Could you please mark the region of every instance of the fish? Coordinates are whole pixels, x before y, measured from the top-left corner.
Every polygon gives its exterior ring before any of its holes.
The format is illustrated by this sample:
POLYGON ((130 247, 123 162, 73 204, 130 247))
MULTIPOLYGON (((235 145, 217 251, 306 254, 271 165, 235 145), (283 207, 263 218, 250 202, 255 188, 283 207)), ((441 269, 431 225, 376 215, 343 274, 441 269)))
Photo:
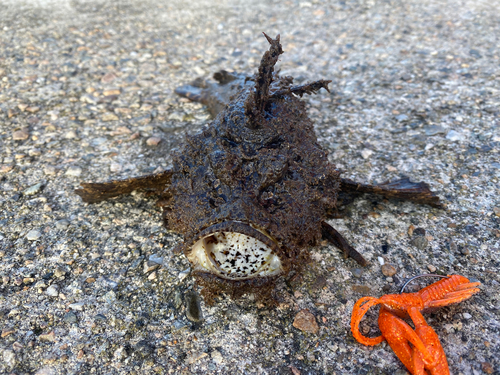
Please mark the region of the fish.
POLYGON ((312 120, 308 117, 303 96, 317 93, 322 89, 328 90, 329 80, 321 80, 294 86, 292 77, 280 75, 274 68, 283 51, 279 34, 274 39, 263 33, 270 46, 263 56, 257 74, 251 75, 221 71, 214 74, 214 81, 199 79, 176 90, 177 94, 206 105, 214 120, 196 135, 187 135, 182 145, 172 153, 172 167, 156 174, 100 183, 85 182, 75 191, 86 203, 95 203, 140 189, 158 197, 157 205, 163 210, 163 220, 167 228, 182 235, 183 241, 173 250, 185 255, 192 265, 192 272, 206 302, 211 305, 222 293, 236 299, 251 292, 263 303, 273 303, 277 279, 289 277, 293 271, 298 273, 309 260, 311 249, 323 240, 327 240, 361 265, 366 266, 367 262, 327 220, 335 216, 339 202, 366 193, 440 207, 444 206, 425 182, 413 183, 408 178, 376 185, 363 184, 341 177, 341 171, 328 160, 328 154, 318 142, 312 120))

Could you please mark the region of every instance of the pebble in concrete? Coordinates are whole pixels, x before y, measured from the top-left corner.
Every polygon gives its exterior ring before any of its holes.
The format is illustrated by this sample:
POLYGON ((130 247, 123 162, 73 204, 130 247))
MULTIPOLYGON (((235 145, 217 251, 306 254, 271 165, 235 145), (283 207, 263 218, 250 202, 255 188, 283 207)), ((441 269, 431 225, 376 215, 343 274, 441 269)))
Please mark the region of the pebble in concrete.
POLYGON ((43 184, 44 183, 40 182, 24 190, 23 194, 28 196, 33 195, 41 191, 43 184))
POLYGON ((75 166, 70 166, 66 171, 66 175, 70 176, 77 177, 81 175, 83 170, 82 169, 82 168, 75 166))
POLYGON ((26 238, 31 241, 35 241, 39 239, 42 235, 42 233, 38 230, 33 229, 27 233, 26 238))
POLYGON ((303 309, 296 315, 293 324, 294 327, 302 331, 310 333, 317 334, 319 330, 319 327, 316 320, 315 316, 307 309, 303 309))

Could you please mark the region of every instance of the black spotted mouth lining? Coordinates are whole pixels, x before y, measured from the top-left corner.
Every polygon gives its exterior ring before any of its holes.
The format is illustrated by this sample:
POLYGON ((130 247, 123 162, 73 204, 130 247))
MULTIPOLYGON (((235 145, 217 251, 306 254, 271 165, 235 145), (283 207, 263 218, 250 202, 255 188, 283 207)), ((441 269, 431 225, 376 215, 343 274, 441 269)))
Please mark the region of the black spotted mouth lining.
POLYGON ((277 254, 277 244, 270 236, 261 231, 241 222, 230 221, 217 224, 210 227, 201 232, 198 240, 192 247, 188 258, 194 265, 196 270, 213 273, 221 278, 233 280, 241 280, 261 277, 276 276, 283 272, 282 262, 277 254))

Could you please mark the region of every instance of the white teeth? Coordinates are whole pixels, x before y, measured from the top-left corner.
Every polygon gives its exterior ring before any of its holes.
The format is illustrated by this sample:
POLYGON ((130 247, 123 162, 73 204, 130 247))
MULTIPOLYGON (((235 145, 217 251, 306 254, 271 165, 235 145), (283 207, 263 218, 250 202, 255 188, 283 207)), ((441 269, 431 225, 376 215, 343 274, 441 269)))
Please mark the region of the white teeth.
POLYGON ((253 237, 241 233, 221 231, 210 234, 195 243, 188 257, 191 262, 199 267, 196 268, 214 273, 218 276, 228 279, 244 279, 277 275, 283 271, 280 259, 267 244, 253 237))

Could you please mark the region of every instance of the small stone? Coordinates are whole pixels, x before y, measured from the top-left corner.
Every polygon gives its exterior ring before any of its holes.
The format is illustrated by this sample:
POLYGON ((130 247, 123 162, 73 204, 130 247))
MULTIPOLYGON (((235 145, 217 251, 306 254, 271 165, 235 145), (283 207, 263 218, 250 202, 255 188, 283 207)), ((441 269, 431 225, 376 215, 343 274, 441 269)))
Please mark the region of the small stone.
POLYGON ((495 216, 500 217, 500 207, 495 207, 494 206, 493 211, 495 215, 495 216))
POLYGON ((63 320, 68 323, 73 324, 77 323, 78 319, 77 320, 77 315, 73 312, 69 312, 64 315, 63 320))
POLYGON ((93 104, 97 104, 98 102, 98 98, 94 97, 94 96, 89 94, 85 94, 80 97, 80 101, 85 102, 83 103, 93 104))
POLYGON ((433 273, 438 269, 436 267, 432 265, 428 265, 427 267, 430 272, 433 273))
POLYGON ((468 320, 472 318, 472 315, 468 313, 463 313, 462 316, 463 314, 463 318, 468 320))
POLYGON ((156 146, 160 143, 162 139, 158 137, 149 137, 146 142, 148 146, 156 146))
POLYGON ((406 121, 410 120, 409 119, 409 117, 405 114, 400 114, 395 117, 397 121, 401 122, 406 121))
POLYGON ((24 190, 23 193, 25 195, 33 195, 41 191, 41 189, 43 185, 41 182, 38 183, 24 190))
POLYGON ((450 251, 455 252, 457 252, 458 248, 456 244, 453 240, 450 240, 448 244, 450 251))
POLYGON ((373 151, 369 149, 365 149, 361 151, 361 155, 365 160, 370 158, 370 157, 373 153, 373 151))
POLYGON ((446 138, 447 139, 451 141, 462 141, 465 139, 464 135, 460 133, 453 130, 451 130, 447 133, 446 138))
POLYGON ((85 302, 75 302, 77 303, 73 303, 68 306, 70 309, 79 311, 83 311, 84 303, 85 302))
MULTIPOLYGON (((56 370, 52 367, 44 367, 40 369, 33 375, 56 375, 56 370)), ((60 358, 62 359, 66 356, 64 355, 60 358)))
POLYGON ((26 238, 30 241, 35 241, 39 239, 42 235, 43 234, 39 231, 34 229, 34 230, 29 231, 26 236, 26 238))
POLYGON ((371 293, 371 288, 365 285, 352 285, 351 288, 353 292, 358 293, 362 295, 367 295, 371 293))
POLYGON ((33 286, 37 289, 41 289, 46 287, 46 283, 42 280, 39 281, 33 286))
POLYGON ((32 149, 28 150, 28 155, 31 156, 40 156, 41 154, 41 153, 40 149, 39 149, 35 148, 37 149, 32 149))
POLYGON ((177 310, 178 309, 181 307, 182 303, 182 295, 180 291, 178 290, 177 289, 174 295, 174 306, 177 310))
POLYGON ((116 75, 110 72, 108 72, 101 78, 101 82, 104 83, 109 83, 113 81, 113 80, 117 78, 116 75))
POLYGON ((211 353, 211 357, 212 359, 215 363, 220 365, 223 361, 223 357, 221 353, 217 350, 213 350, 211 353))
POLYGON ((469 224, 465 226, 465 231, 469 234, 473 235, 477 234, 478 230, 476 226, 472 225, 469 224))
POLYGON ((474 49, 470 49, 469 54, 474 57, 477 58, 481 58, 482 56, 479 51, 474 49))
POLYGON ((379 256, 377 258, 379 262, 379 263, 382 267, 385 263, 385 261, 383 257, 379 256))
POLYGON ((59 267, 55 270, 54 275, 58 278, 63 277, 66 273, 67 272, 63 269, 59 267))
POLYGON ((149 260, 158 264, 161 265, 163 264, 163 257, 157 254, 153 254, 149 256, 149 260))
POLYGON ((19 352, 23 349, 23 345, 17 341, 12 344, 12 349, 13 347, 14 351, 19 352))
POLYGON ((127 357, 127 351, 125 347, 123 346, 119 346, 114 352, 113 356, 115 360, 121 361, 127 357))
POLYGON ((352 270, 351 271, 354 277, 359 278, 361 277, 363 273, 363 269, 357 268, 356 268, 352 270))
POLYGON ((43 334, 39 335, 39 340, 43 342, 54 342, 55 340, 55 335, 54 331, 49 332, 51 333, 43 334))
POLYGON ((77 135, 75 131, 73 130, 71 130, 66 133, 65 132, 64 138, 69 139, 73 139, 77 138, 77 135))
POLYGON ((119 126, 121 127, 118 127, 113 131, 109 134, 113 136, 114 136, 130 134, 133 133, 128 128, 124 126, 119 126))
POLYGON ((61 220, 56 221, 55 225, 57 230, 65 230, 70 224, 70 222, 69 221, 65 219, 61 219, 61 220))
POLYGON ((115 108, 114 111, 117 114, 124 115, 128 115, 133 112, 132 111, 130 108, 115 108))
POLYGON ((319 332, 319 327, 317 323, 314 315, 307 309, 303 309, 296 315, 293 324, 294 327, 304 332, 316 334, 319 332))
POLYGON ((468 247, 461 247, 460 249, 460 253, 463 255, 469 255, 470 253, 470 251, 468 247))
POLYGON ((386 168, 389 172, 396 172, 398 169, 397 168, 390 165, 387 165, 386 168))
POLYGON ((144 262, 144 273, 148 273, 157 269, 161 265, 153 261, 149 260, 150 261, 144 262))
POLYGON ((145 358, 150 357, 154 350, 154 347, 149 343, 145 340, 141 340, 135 345, 134 350, 137 354, 138 354, 143 358, 145 358))
POLYGON ((120 90, 116 89, 110 89, 112 90, 107 90, 103 91, 103 96, 117 96, 121 94, 120 90))
POLYGON ((108 320, 105 315, 101 314, 96 314, 94 318, 96 320, 94 321, 100 322, 104 322, 108 320))
POLYGON ((52 297, 57 297, 59 295, 59 291, 57 285, 50 285, 46 290, 46 294, 47 294, 52 297))
POLYGON ((153 272, 148 275, 148 280, 155 280, 157 278, 157 274, 156 271, 153 272))
POLYGON ((425 134, 428 136, 432 136, 446 132, 444 131, 446 130, 442 127, 437 125, 432 125, 425 128, 425 134))
POLYGON ((122 169, 122 165, 118 163, 114 162, 113 161, 110 165, 110 172, 116 173, 121 171, 122 169))
POLYGON ((204 352, 195 352, 186 358, 186 362, 189 366, 190 365, 198 361, 203 358, 208 356, 208 354, 204 352))
POLYGON ((0 167, 0 173, 6 173, 10 172, 13 168, 13 166, 9 165, 4 165, 0 167))
POLYGON ((416 236, 416 237, 412 239, 411 244, 421 250, 425 249, 428 245, 428 241, 426 237, 422 236, 416 236))
POLYGON ((190 321, 197 322, 201 321, 203 319, 202 314, 200 302, 200 300, 198 296, 195 292, 188 292, 185 297, 186 309, 186 316, 190 321))
POLYGON ((4 338, 14 333, 15 333, 15 332, 14 328, 5 328, 2 330, 1 337, 2 338, 4 338))
POLYGON ((93 139, 92 138, 91 144, 93 147, 97 147, 107 142, 108 141, 107 138, 103 137, 98 137, 93 139))
POLYGON ((53 166, 44 166, 44 174, 47 175, 55 175, 56 173, 56 168, 53 166))
POLYGON ((418 236, 425 236, 426 234, 426 232, 424 228, 419 228, 421 227, 414 229, 413 234, 413 235, 418 236))
POLYGON ((65 174, 69 176, 77 177, 81 175, 83 171, 82 168, 75 166, 70 166, 66 171, 66 173, 65 174))
POLYGON ((6 366, 11 369, 15 367, 17 360, 16 362, 16 357, 14 351, 12 350, 4 350, 3 353, 3 359, 6 366))
POLYGON ((102 116, 102 121, 108 122, 111 121, 117 121, 120 119, 115 114, 111 113, 107 113, 102 116))
POLYGON ((25 130, 20 130, 16 131, 12 134, 13 140, 25 140, 29 138, 29 133, 25 130))
POLYGON ((172 321, 174 322, 172 323, 175 330, 179 330, 187 326, 186 325, 184 322, 183 322, 179 320, 174 320, 176 321, 172 321))
POLYGON ((481 362, 481 365, 482 371, 486 373, 487 374, 492 374, 494 373, 494 369, 491 363, 487 362, 481 362))
POLYGON ((35 113, 39 111, 40 109, 39 107, 33 106, 29 106, 31 107, 27 107, 26 110, 27 111, 31 113, 35 113))
POLYGON ((190 268, 187 269, 183 271, 179 272, 178 277, 180 280, 181 281, 185 279, 189 274, 190 272, 190 268))
POLYGON ((387 277, 391 277, 395 275, 397 272, 396 268, 393 265, 389 264, 383 264, 381 268, 383 275, 387 277))
POLYGON ((117 299, 116 294, 114 291, 108 291, 104 296, 105 301, 109 304, 114 304, 114 303, 116 300, 117 299))

